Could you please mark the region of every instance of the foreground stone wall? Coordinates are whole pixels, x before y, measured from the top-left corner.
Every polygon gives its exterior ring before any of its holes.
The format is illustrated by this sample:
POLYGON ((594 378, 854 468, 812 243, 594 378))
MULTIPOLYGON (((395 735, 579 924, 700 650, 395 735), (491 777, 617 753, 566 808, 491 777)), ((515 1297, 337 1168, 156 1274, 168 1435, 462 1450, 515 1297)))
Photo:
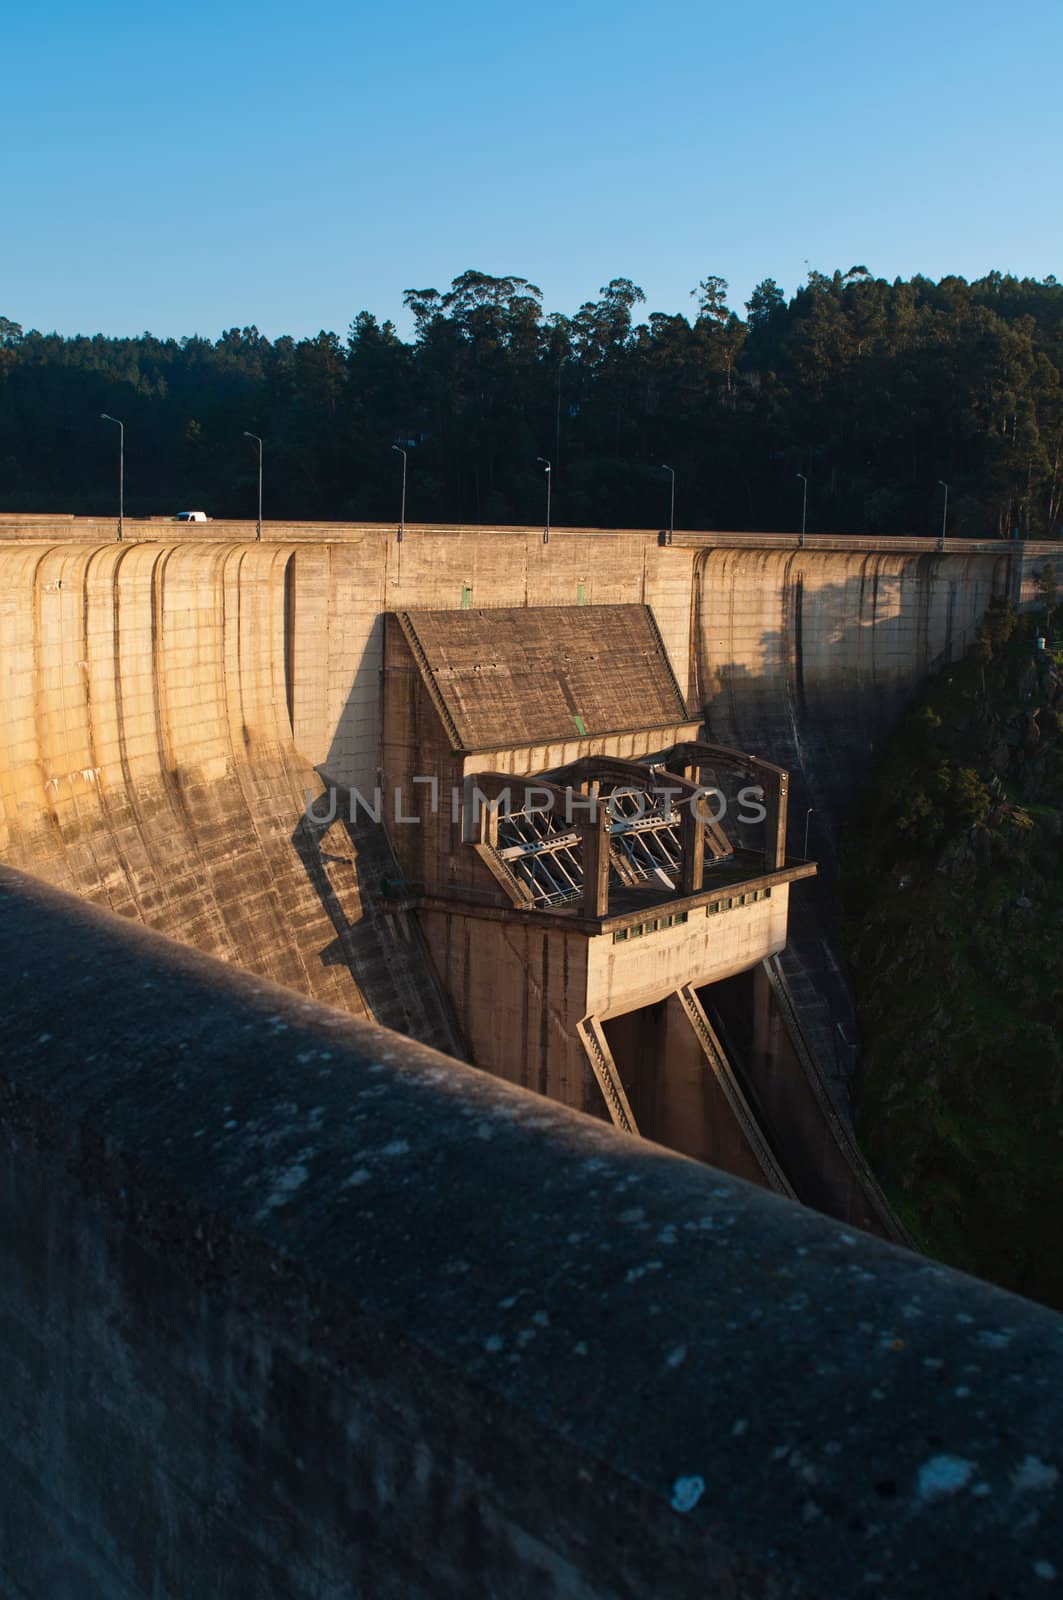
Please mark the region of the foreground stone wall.
POLYGON ((0 1301, 6 1355, 0 1407, 0 1593, 66 1600, 187 1600, 190 1595, 306 1600, 345 1596, 669 1597, 1040 1596, 1063 1574, 1060 1455, 1063 1432, 1063 1322, 1056 1316, 330 1011, 0 868, 0 969, 13 976, 0 1011, 0 1301))

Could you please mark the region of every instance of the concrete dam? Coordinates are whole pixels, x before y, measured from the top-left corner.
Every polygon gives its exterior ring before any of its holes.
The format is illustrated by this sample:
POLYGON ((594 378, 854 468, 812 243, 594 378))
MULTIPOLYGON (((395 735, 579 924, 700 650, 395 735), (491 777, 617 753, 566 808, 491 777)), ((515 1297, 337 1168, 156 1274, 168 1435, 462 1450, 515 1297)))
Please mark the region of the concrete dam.
MULTIPOLYGON (((915 540, 876 549, 858 541, 680 535, 671 545, 644 531, 466 529, 278 525, 260 542, 241 524, 177 534, 170 523, 128 523, 122 544, 105 523, 9 519, 0 526, 0 652, 5 672, 0 738, 0 860, 231 964, 415 1039, 864 1226, 892 1229, 830 1092, 832 1038, 829 976, 801 954, 825 942, 799 911, 787 949, 788 887, 811 871, 802 858, 811 811, 822 843, 874 747, 927 674, 966 648, 993 593, 1029 590, 1036 555, 990 543, 934 550, 915 540), (575 762, 634 758, 691 780, 716 750, 783 768, 794 788, 769 820, 777 838, 736 842, 759 866, 741 871, 708 839, 709 876, 667 882, 681 849, 674 829, 613 856, 614 900, 583 908, 610 939, 609 982, 567 988, 596 950, 563 922, 576 892, 515 895, 511 932, 499 934, 507 890, 432 826, 431 816, 403 812, 446 773, 454 794, 478 771, 555 777, 575 762), (690 909, 716 914, 709 958, 700 921, 696 957, 680 948, 690 909), (705 748, 663 765, 661 755, 701 736, 705 748), (662 919, 644 886, 657 881, 671 894, 662 919), (475 914, 446 902, 458 878, 475 914), (554 713, 530 714, 561 683, 554 713), (805 1028, 788 985, 805 988, 805 1028), (537 634, 515 647, 524 616, 537 634), (423 705, 410 697, 421 668, 423 705)), ((628 778, 589 769, 579 775, 584 794, 628 778)), ((540 879, 573 863, 553 846, 540 855, 540 879)))
POLYGON ((825 944, 806 829, 820 858, 873 750, 926 676, 967 648, 994 593, 1028 605, 1049 546, 851 540, 566 530, 344 527, 139 524, 0 518, 0 952, 7 990, 0 1012, 0 1308, 8 1375, 0 1415, 0 1591, 70 1600, 184 1596, 208 1585, 235 1596, 577 1595, 903 1593, 1037 1594, 1063 1564, 1058 1514, 1059 1320, 911 1255, 857 1147, 817 1027, 815 946, 825 944), (693 803, 706 789, 729 802, 719 817, 693 803))
MULTIPOLYGON (((630 754, 633 741, 599 736, 653 727, 645 751, 697 735, 785 768, 795 787, 775 868, 801 858, 810 807, 820 851, 872 749, 928 673, 968 646, 990 596, 1024 579, 1000 544, 956 550, 812 548, 685 534, 666 547, 651 533, 555 532, 547 545, 538 530, 389 530, 341 526, 277 528, 259 543, 239 524, 174 537, 173 525, 126 523, 126 540, 79 518, 65 525, 0 524, 0 620, 5 688, 0 736, 0 859, 250 972, 458 1055, 483 1024, 444 990, 425 941, 440 913, 380 889, 405 875, 430 887, 449 869, 438 852, 427 865, 412 846, 427 837, 422 818, 400 823, 396 787, 416 798, 420 774, 441 773, 454 726, 426 745, 424 713, 399 761, 391 738, 416 661, 401 639, 387 646, 386 618, 454 612, 459 625, 479 617, 466 700, 478 716, 483 769, 501 766, 498 746, 541 747, 532 763, 507 757, 507 771, 545 771, 589 753, 630 754), (565 622, 565 636, 540 638, 549 678, 562 658, 587 658, 582 707, 519 730, 520 706, 545 692, 502 662, 516 689, 511 704, 489 707, 501 677, 486 667, 514 630, 514 608, 565 622), (665 707, 652 711, 653 672, 615 656, 638 605, 646 609, 663 654, 665 707)), ((562 1019, 539 985, 523 1002, 523 1038, 496 1027, 492 1045, 470 1055, 518 1082, 560 1093, 532 1044, 544 1010, 579 1055, 578 1010, 562 1019)), ((591 1113, 602 1110, 591 1076, 563 1096, 591 1113)), ((636 1000, 658 1004, 678 991, 675 985, 636 1000)), ((632 1058, 650 1048, 650 1035, 623 1047, 632 1058)), ((541 956, 525 948, 517 966, 541 965, 541 956)), ((623 995, 611 995, 608 1014, 624 1011, 623 995)), ((684 1029, 666 1029, 672 1054, 684 1029)), ((737 1169, 752 1177, 744 1148, 737 1169)))

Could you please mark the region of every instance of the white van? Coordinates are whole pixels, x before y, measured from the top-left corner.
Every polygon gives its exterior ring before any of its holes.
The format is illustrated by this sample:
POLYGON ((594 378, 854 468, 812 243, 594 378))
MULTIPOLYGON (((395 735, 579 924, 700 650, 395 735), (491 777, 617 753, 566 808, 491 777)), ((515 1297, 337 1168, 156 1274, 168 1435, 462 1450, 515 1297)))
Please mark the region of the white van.
POLYGON ((191 510, 177 513, 173 520, 183 522, 205 523, 209 520, 205 512, 201 510, 191 510))

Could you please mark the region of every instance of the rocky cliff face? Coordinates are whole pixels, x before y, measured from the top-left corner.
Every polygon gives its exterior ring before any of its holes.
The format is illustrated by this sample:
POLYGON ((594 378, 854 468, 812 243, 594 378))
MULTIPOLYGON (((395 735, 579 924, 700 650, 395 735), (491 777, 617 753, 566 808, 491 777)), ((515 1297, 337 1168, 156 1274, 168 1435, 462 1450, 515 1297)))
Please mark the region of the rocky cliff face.
POLYGON ((853 820, 843 875, 848 951, 866 1043, 857 1099, 861 1138, 890 1197, 917 1239, 931 1254, 1036 1298, 1063 1306, 1063 1265, 1058 1248, 1063 1214, 1063 653, 1036 647, 1045 621, 1017 620, 1006 604, 994 603, 965 659, 939 673, 880 756, 853 820))

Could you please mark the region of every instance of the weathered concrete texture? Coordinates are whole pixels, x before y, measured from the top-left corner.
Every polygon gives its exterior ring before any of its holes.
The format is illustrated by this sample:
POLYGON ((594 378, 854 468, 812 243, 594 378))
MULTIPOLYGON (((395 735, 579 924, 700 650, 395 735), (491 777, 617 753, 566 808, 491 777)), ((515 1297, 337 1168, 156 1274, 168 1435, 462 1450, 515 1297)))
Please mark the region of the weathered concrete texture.
POLYGON ((677 992, 657 1003, 612 1019, 604 1025, 606 1038, 640 1133, 645 1138, 763 1186, 772 1186, 760 1156, 761 1140, 748 1136, 746 1120, 735 1113, 735 1102, 745 1111, 741 1091, 733 1081, 723 1081, 729 1065, 722 1057, 712 1064, 720 1069, 714 1072, 677 992))
POLYGON ((701 989, 699 997, 729 1060, 748 1097, 751 1108, 797 1198, 816 1209, 897 1242, 911 1243, 878 1187, 847 1121, 838 1115, 830 1083, 816 1054, 810 1051, 777 955, 723 984, 701 989))
MULTIPOLYGON (((111 545, 101 549, 0 548, 0 651, 5 683, 0 720, 0 857, 237 965, 362 1015, 368 1007, 357 977, 360 962, 380 947, 398 952, 388 971, 400 976, 407 936, 375 913, 379 866, 371 850, 364 864, 352 839, 338 852, 302 821, 307 796, 322 785, 293 742, 289 705, 292 666, 290 548, 273 545, 161 547, 111 545), (366 950, 365 923, 375 920, 371 951, 366 950)), ((405 1007, 397 989, 376 983, 390 1018, 423 1037, 437 1038, 437 1000, 405 1007)))
MULTIPOLYGON (((256 972, 357 1012, 367 1008, 434 1042, 448 1038, 436 998, 418 982, 408 927, 377 915, 378 852, 337 830, 328 840, 299 820, 312 766, 372 797, 382 762, 383 613, 390 611, 649 605, 690 713, 706 705, 714 738, 769 755, 795 772, 790 848, 800 850, 804 808, 813 803, 812 854, 830 859, 826 810, 864 768, 869 748, 933 663, 967 641, 1009 560, 1012 586, 1028 596, 1037 563, 1052 550, 952 543, 944 558, 909 540, 876 552, 867 541, 820 540, 802 552, 785 539, 693 534, 666 548, 648 531, 561 530, 544 546, 540 531, 410 527, 401 545, 390 528, 328 524, 268 525, 266 542, 256 546, 247 524, 210 524, 197 530, 130 519, 120 546, 107 519, 0 519, 0 857, 256 972)), ((579 739, 543 754, 564 761, 581 752, 579 739)), ((824 993, 832 974, 822 962, 809 968, 824 993)), ((822 947, 814 928, 801 952, 822 947)), ((844 985, 830 1011, 844 1014, 844 985)))
MULTIPOLYGON (((697 696, 704 706, 711 739, 751 749, 807 779, 811 805, 842 805, 865 770, 876 742, 885 736, 927 675, 965 652, 993 594, 1008 592, 1007 554, 948 554, 732 548, 703 550, 698 557, 694 583, 697 696)), ((791 828, 804 829, 797 799, 791 805, 791 828)))
MULTIPOLYGON (((711 708, 715 736, 755 749, 753 699, 786 708, 766 729, 789 766, 792 743, 777 737, 791 716, 824 704, 860 707, 860 725, 836 728, 831 749, 848 773, 876 735, 863 724, 885 724, 951 640, 954 650, 970 637, 994 583, 1003 584, 1008 561, 1020 562, 1023 593, 1031 591, 1030 573, 1050 548, 962 545, 943 558, 906 540, 873 550, 869 541, 822 540, 800 552, 780 540, 683 534, 683 545, 662 549, 648 532, 562 531, 547 547, 533 530, 411 528, 400 546, 391 530, 333 524, 272 525, 262 555, 296 552, 289 574, 290 691, 296 748, 308 761, 370 794, 377 777, 380 724, 381 617, 387 611, 573 605, 649 604, 690 709, 711 708)), ((10 540, 5 561, 22 552, 36 564, 44 552, 29 541, 63 540, 49 558, 53 565, 67 553, 79 560, 117 561, 110 523, 88 519, 0 520, 0 548, 10 540)), ((166 523, 129 523, 126 540, 145 539, 140 559, 167 565, 173 552, 201 566, 247 536, 247 524, 211 524, 197 537, 166 523)), ((4 576, 8 605, 25 605, 4 576)))
POLYGON ((673 726, 686 720, 687 710, 648 607, 630 606, 564 606, 400 613, 400 622, 457 750, 481 751, 579 737, 673 726))
MULTIPOLYGON (((815 804, 811 852, 830 857, 825 811, 862 769, 872 744, 934 662, 963 647, 1009 559, 1031 569, 1037 558, 1000 547, 952 546, 945 557, 912 546, 878 551, 836 539, 799 552, 784 540, 685 535, 683 545, 661 548, 652 532, 568 530, 544 546, 537 530, 410 528, 402 544, 388 528, 290 524, 256 546, 244 525, 210 525, 199 537, 164 523, 127 524, 127 545, 110 542, 107 522, 0 522, 0 857, 298 991, 377 1016, 424 1040, 456 1047, 410 920, 378 902, 388 850, 372 830, 307 824, 301 812, 314 765, 371 797, 383 771, 405 779, 419 741, 415 702, 382 733, 383 612, 441 613, 445 629, 520 630, 546 608, 596 639, 594 618, 649 604, 681 693, 691 714, 706 706, 715 738, 772 756, 795 771, 790 850, 801 850, 805 806, 815 804)), ((407 874, 435 885, 452 870, 456 829, 444 789, 439 813, 393 831, 407 874)), ((831 996, 819 1049, 851 1055, 845 992, 814 924, 799 950, 814 991, 831 996)), ((478 765, 545 768, 594 749, 632 755, 634 734, 581 739, 572 725, 573 740, 490 751, 478 765)), ((624 982, 645 999, 662 996, 661 941, 649 955, 616 954, 624 982)), ((538 1002, 529 986, 522 1036, 535 1033, 538 1002)), ((631 1003, 612 982, 608 1013, 631 1003)), ((446 786, 448 747, 431 752, 446 786)), ((584 1104, 584 1065, 572 1080, 584 1104)))
POLYGON ((659 1002, 685 983, 714 984, 750 967, 784 947, 790 886, 780 883, 758 902, 744 905, 736 903, 722 912, 716 907, 696 906, 682 925, 657 931, 639 940, 615 943, 610 939, 594 940, 588 954, 588 1010, 606 1019, 638 1007, 659 1002))
POLYGON ((516 604, 639 601, 651 590, 686 682, 690 556, 669 563, 646 535, 593 535, 546 550, 524 534, 485 536, 436 530, 398 547, 385 530, 325 530, 337 536, 329 546, 307 542, 308 528, 292 528, 293 543, 230 544, 212 527, 209 538, 190 540, 162 524, 129 527, 127 534, 167 542, 85 545, 81 522, 34 531, 62 533, 71 542, 52 549, 30 543, 0 548, 0 653, 6 678, 0 721, 0 857, 249 969, 357 1012, 367 1010, 421 1038, 454 1047, 403 913, 379 914, 380 851, 337 821, 327 835, 301 820, 305 792, 320 787, 309 767, 319 761, 332 779, 357 781, 370 797, 378 776, 381 734, 381 612, 388 604, 459 605, 467 594, 516 604))
POLYGON ((846 549, 842 540, 818 541, 815 549, 733 547, 704 549, 695 558, 693 643, 696 697, 703 705, 709 738, 751 750, 785 767, 791 775, 788 848, 796 856, 807 852, 818 861, 822 883, 798 891, 793 898, 789 950, 784 960, 807 1036, 831 1077, 841 1106, 857 1052, 858 1030, 848 986, 832 950, 836 918, 832 901, 840 829, 857 786, 865 778, 876 747, 885 740, 930 673, 964 654, 994 593, 1009 593, 1011 554, 1007 545, 970 546, 945 554, 886 541, 878 548, 846 549))
POLYGON ((483 1069, 590 1115, 609 1115, 581 1042, 578 1025, 588 1012, 588 954, 592 942, 584 935, 542 927, 533 914, 515 922, 491 921, 455 909, 420 911, 432 960, 455 1010, 469 1060, 483 1069))
MULTIPOLYGON (((370 795, 378 776, 381 713, 382 619, 385 612, 472 608, 649 603, 683 693, 688 691, 692 552, 658 548, 656 534, 591 530, 568 534, 544 547, 540 530, 408 528, 405 542, 397 544, 394 529, 336 524, 270 524, 267 537, 296 551, 290 574, 293 722, 296 747, 313 765, 325 768, 330 777, 370 795)), ((140 535, 186 549, 185 535, 172 525, 127 523, 127 538, 140 535)), ((253 525, 231 524, 225 541, 216 523, 198 543, 202 550, 253 533, 253 525)), ((86 523, 81 519, 55 535, 75 541, 83 537, 86 523)), ((106 539, 105 524, 90 524, 106 539)), ((0 545, 8 532, 0 518, 0 545)))
POLYGON ((1063 1324, 1057 1316, 599 1125, 3 871, 0 875, 0 966, 14 977, 0 1004, 0 1307, 6 1375, 0 1390, 0 1589, 36 1600, 184 1600, 201 1593, 269 1600, 414 1597, 809 1597, 866 1595, 1011 1600, 1051 1593, 1063 1573, 1060 1466, 1063 1408, 1063 1324))

